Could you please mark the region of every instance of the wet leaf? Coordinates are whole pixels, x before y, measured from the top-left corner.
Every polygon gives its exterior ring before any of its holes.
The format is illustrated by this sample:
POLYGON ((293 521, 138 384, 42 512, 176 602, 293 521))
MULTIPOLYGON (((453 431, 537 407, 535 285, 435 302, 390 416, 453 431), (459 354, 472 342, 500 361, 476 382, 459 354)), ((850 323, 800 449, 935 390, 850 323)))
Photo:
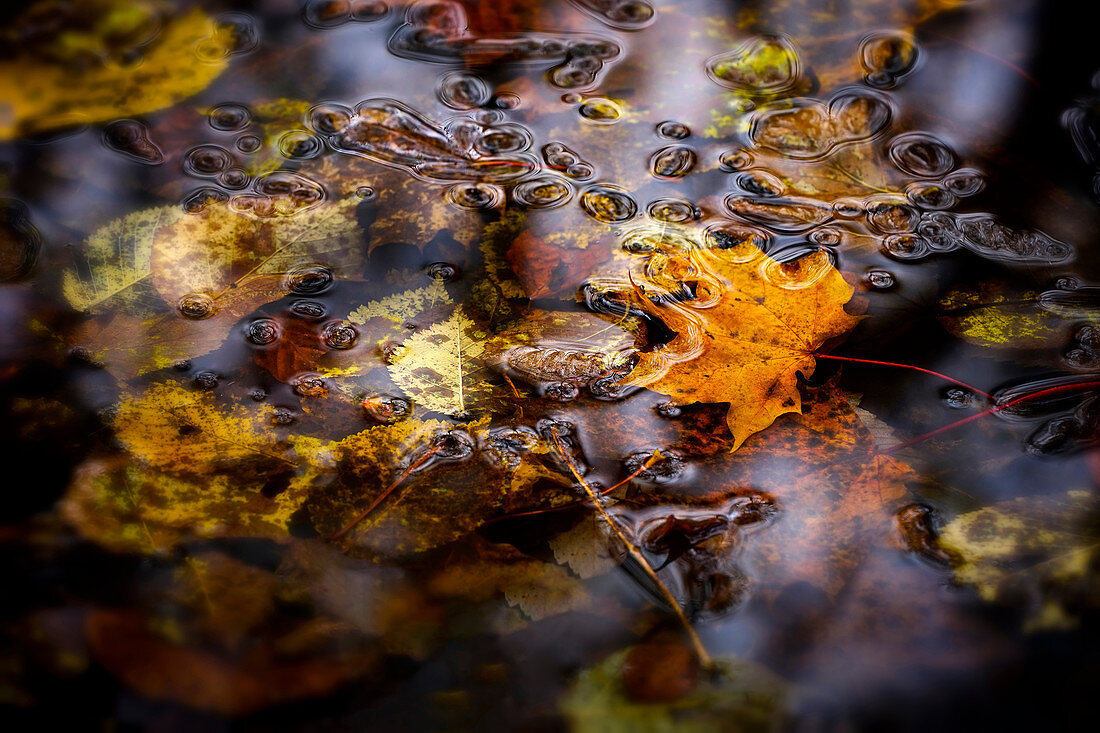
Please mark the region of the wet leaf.
MULTIPOLYGON (((727 730, 734 720, 738 731, 772 731, 782 726, 787 689, 783 681, 762 667, 732 658, 717 659, 712 678, 701 678, 684 694, 676 699, 662 702, 636 702, 629 697, 623 681, 624 667, 633 650, 625 650, 612 655, 597 665, 581 672, 560 704, 575 731, 646 731, 657 732, 727 730)), ((667 664, 667 660, 654 659, 653 664, 667 664)))
POLYGON ((60 11, 54 3, 35 3, 5 33, 17 39, 23 33, 34 33, 38 14, 56 14, 57 37, 44 43, 50 54, 44 60, 34 47, 16 45, 17 55, 0 62, 0 140, 67 126, 149 113, 169 106, 202 90, 226 68, 234 34, 197 8, 164 19, 162 6, 138 5, 118 0, 97 0, 60 11), (136 52, 140 55, 137 61, 127 57, 136 52))
POLYGON ((1038 306, 1039 293, 1034 291, 1015 293, 1002 282, 985 282, 974 288, 957 288, 949 292, 941 299, 938 320, 948 331, 970 343, 987 348, 1008 349, 1026 349, 1045 348, 1065 341, 1073 324, 1038 306))
POLYGON ((678 304, 668 299, 656 304, 635 292, 632 299, 641 309, 665 322, 678 335, 669 343, 639 355, 639 362, 623 382, 667 395, 679 403, 730 402, 726 420, 732 434, 734 451, 750 436, 769 426, 779 415, 800 410, 801 400, 797 386, 797 373, 812 374, 815 367, 814 351, 829 339, 845 334, 860 320, 843 309, 854 292, 822 251, 788 264, 775 262, 748 243, 731 250, 699 251, 690 260, 680 256, 657 261, 667 282, 677 282, 679 273, 698 281, 696 297, 705 300, 702 306, 694 308, 691 299, 678 304))
POLYGON ((1077 490, 1065 494, 1012 499, 961 515, 947 524, 940 534, 939 545, 956 559, 954 575, 958 582, 974 586, 984 601, 1021 607, 1026 612, 1026 628, 1030 630, 1075 628, 1082 613, 1095 609, 1100 603, 1096 581, 1097 549, 1100 545, 1100 530, 1096 527, 1097 500, 1091 491, 1077 490))

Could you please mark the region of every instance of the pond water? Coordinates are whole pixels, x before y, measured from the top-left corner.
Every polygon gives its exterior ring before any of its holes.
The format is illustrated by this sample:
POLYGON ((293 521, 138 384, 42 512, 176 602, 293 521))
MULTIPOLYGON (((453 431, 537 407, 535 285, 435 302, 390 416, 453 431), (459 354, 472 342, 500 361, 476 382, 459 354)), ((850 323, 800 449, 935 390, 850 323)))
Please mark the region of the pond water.
POLYGON ((607 0, 304 0, 240 3, 41 0, 5 9, 0 81, 0 387, 6 481, 0 559, 8 589, 0 623, 0 700, 12 721, 140 730, 726 730, 911 728, 1070 723, 1095 715, 1100 552, 1100 63, 1088 25, 1062 5, 1025 0, 874 0, 864 3, 607 0))

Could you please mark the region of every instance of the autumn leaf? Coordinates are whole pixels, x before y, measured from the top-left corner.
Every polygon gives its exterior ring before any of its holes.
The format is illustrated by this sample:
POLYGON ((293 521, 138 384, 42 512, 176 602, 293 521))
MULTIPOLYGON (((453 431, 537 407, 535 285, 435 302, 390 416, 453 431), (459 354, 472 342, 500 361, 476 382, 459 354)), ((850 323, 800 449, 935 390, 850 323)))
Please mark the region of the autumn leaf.
POLYGON ((1091 491, 1077 490, 1063 494, 1012 499, 960 515, 946 525, 940 534, 939 546, 955 559, 954 576, 958 582, 974 587, 984 601, 1021 607, 1026 615, 1025 627, 1030 631, 1075 628, 1081 614, 1097 607, 1095 568, 1100 535, 1093 520, 1098 505, 1091 491))
POLYGON ((938 321, 951 333, 974 345, 998 349, 1040 349, 1063 343, 1074 326, 1072 321, 1041 307, 1039 301, 1040 292, 1032 291, 1014 292, 1004 282, 989 281, 972 288, 955 288, 944 295, 939 304, 938 321))
POLYGON ((16 44, 17 54, 0 62, 0 99, 4 100, 0 116, 0 140, 76 124, 146 114, 171 105, 202 90, 227 67, 234 33, 198 9, 163 19, 159 8, 114 0, 97 0, 63 11, 48 3, 35 4, 16 20, 10 32, 15 36, 26 26, 32 33, 42 11, 62 17, 50 20, 59 26, 54 38, 45 44, 46 54, 38 53, 36 47, 16 44), (140 63, 126 57, 132 52, 139 53, 140 63))
MULTIPOLYGON (((789 693, 784 681, 760 666, 733 658, 718 659, 710 675, 702 674, 686 683, 680 696, 655 700, 642 698, 639 689, 629 683, 631 657, 642 648, 636 647, 612 654, 595 666, 581 670, 559 705, 570 721, 572 730, 585 733, 610 730, 687 731, 698 732, 730 729, 730 721, 736 721, 735 729, 741 731, 771 731, 782 727, 786 699, 789 693)), ((671 660, 667 656, 651 660, 652 666, 671 665, 671 660)))
POLYGON ((843 310, 854 292, 821 251, 791 263, 776 262, 748 243, 729 250, 696 250, 690 261, 677 255, 661 261, 667 277, 674 279, 678 268, 697 274, 704 303, 696 308, 690 299, 678 304, 667 297, 657 304, 635 291, 632 299, 641 309, 665 322, 678 335, 668 343, 638 355, 640 361, 623 381, 627 385, 647 387, 680 403, 705 402, 730 402, 726 420, 732 434, 734 451, 750 436, 769 426, 780 415, 801 410, 801 399, 797 386, 797 373, 812 374, 815 366, 814 351, 828 340, 848 332, 860 320, 843 310))
POLYGON ((62 275, 62 293, 73 307, 82 311, 96 311, 108 306, 140 313, 156 305, 156 299, 151 287, 153 237, 160 228, 173 224, 183 216, 183 212, 178 206, 165 206, 139 211, 105 225, 90 236, 85 244, 80 265, 66 269, 62 275))

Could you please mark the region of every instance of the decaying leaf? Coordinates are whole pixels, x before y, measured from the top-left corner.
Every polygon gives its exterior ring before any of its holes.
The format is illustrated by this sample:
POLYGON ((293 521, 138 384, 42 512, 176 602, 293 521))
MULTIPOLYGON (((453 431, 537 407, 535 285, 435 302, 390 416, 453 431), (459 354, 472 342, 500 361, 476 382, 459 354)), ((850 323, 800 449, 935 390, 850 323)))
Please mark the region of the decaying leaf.
POLYGON ((948 331, 972 344, 984 347, 1002 349, 1025 349, 1046 348, 1064 341, 1074 323, 1040 307, 1038 301, 1039 293, 1034 291, 1012 293, 1003 282, 980 283, 974 290, 957 288, 949 292, 941 299, 938 320, 948 331))
POLYGON ((801 401, 797 386, 797 373, 812 374, 815 364, 814 351, 828 340, 848 332, 860 320, 843 309, 854 292, 822 251, 785 265, 772 260, 749 243, 727 250, 695 250, 689 257, 656 255, 647 272, 660 269, 662 280, 674 282, 689 278, 697 280, 698 307, 690 299, 677 303, 668 298, 656 304, 636 290, 632 300, 646 312, 662 320, 678 335, 669 343, 639 355, 639 362, 623 382, 665 394, 677 402, 730 402, 727 420, 735 451, 748 437, 770 425, 781 414, 800 411, 801 401))
POLYGON ((760 666, 730 658, 718 659, 711 677, 702 676, 679 697, 657 701, 631 699, 622 676, 632 650, 625 650, 613 654, 597 665, 581 671, 560 704, 575 730, 583 733, 614 730, 642 730, 656 732, 729 730, 733 721, 737 731, 771 731, 782 727, 787 686, 781 679, 760 666))
POLYGON ((961 515, 946 525, 940 534, 939 545, 956 559, 955 578, 961 583, 974 586, 984 601, 1023 607, 1027 616, 1026 627, 1031 630, 1075 628, 1081 614, 1100 605, 1096 572, 1100 532, 1096 524, 1098 503, 1093 491, 1077 490, 1057 496, 1012 499, 961 515))
POLYGON ((41 1, 31 6, 6 32, 9 38, 34 33, 44 14, 59 28, 42 53, 33 45, 16 44, 17 55, 0 63, 0 139, 72 125, 148 113, 169 106, 202 90, 226 68, 234 31, 217 23, 197 7, 174 17, 162 17, 164 5, 128 3, 123 0, 96 0, 69 7, 41 1), (137 62, 127 56, 135 52, 141 54, 137 62))

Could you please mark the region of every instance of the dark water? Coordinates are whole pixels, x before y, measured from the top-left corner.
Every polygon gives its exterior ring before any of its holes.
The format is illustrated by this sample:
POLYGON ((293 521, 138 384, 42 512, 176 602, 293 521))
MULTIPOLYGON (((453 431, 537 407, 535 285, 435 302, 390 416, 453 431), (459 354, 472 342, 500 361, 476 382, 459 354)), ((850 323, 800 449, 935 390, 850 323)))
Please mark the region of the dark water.
POLYGON ((1100 63, 1088 25, 1061 4, 1030 2, 421 2, 39 3, 5 11, 0 108, 0 304, 5 486, 0 554, 8 589, 1 623, 0 702, 16 724, 47 721, 115 729, 737 730, 907 728, 1076 723, 1095 717, 1100 374, 1100 63), (798 342, 773 360, 800 364, 775 388, 755 345, 789 329, 798 342), (756 404, 780 405, 773 422, 754 415, 756 404))

